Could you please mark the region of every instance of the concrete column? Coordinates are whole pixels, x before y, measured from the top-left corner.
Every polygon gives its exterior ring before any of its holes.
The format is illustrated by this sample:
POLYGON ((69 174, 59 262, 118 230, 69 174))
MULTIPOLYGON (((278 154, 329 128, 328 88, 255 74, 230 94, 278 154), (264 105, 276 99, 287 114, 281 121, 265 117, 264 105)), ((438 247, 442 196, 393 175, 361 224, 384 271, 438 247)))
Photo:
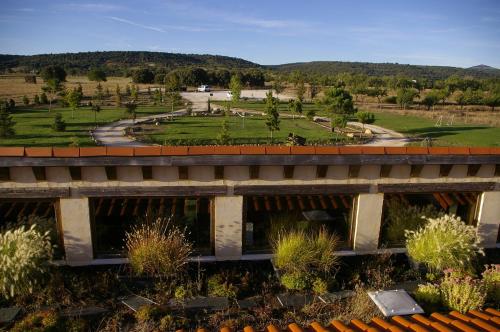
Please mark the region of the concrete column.
POLYGON ((354 250, 361 252, 377 251, 378 245, 384 196, 381 192, 376 194, 359 194, 357 201, 355 222, 354 241, 354 250))
POLYGON ((66 260, 69 265, 87 265, 93 260, 93 250, 91 232, 91 226, 89 212, 89 200, 86 198, 60 198, 60 218, 63 234, 66 260))
POLYGON ((218 260, 236 260, 241 259, 242 252, 243 206, 243 196, 221 196, 219 197, 215 197, 215 255, 218 260))
POLYGON ((495 247, 496 245, 498 233, 500 225, 500 191, 495 191, 491 192, 485 192, 481 195, 479 204, 478 225, 478 234, 482 239, 482 245, 485 247, 495 247))

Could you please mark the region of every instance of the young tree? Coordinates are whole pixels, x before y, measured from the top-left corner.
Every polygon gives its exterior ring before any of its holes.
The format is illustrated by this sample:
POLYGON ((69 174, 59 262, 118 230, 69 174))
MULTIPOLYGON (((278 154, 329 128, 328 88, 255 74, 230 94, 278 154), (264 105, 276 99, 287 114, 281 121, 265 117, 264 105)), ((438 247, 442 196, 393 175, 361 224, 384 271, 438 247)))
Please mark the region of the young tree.
POLYGON ((133 122, 135 125, 136 115, 137 104, 136 104, 133 102, 128 102, 125 104, 126 108, 126 112, 132 115, 133 121, 133 122))
POLYGON ((415 97, 417 97, 418 93, 414 89, 410 88, 399 88, 397 92, 396 100, 398 104, 403 109, 405 109, 413 104, 415 97))
POLYGON ((282 93, 284 91, 285 87, 283 83, 282 78, 281 76, 276 76, 274 81, 272 85, 272 89, 276 92, 277 98, 279 98, 278 95, 282 93))
POLYGON ((223 120, 220 132, 219 133, 217 136, 217 140, 219 145, 227 145, 230 143, 230 139, 229 128, 226 120, 223 120))
POLYGON ((154 103, 154 105, 161 105, 163 101, 163 95, 160 88, 156 88, 158 89, 155 89, 153 97, 154 103))
POLYGON ((171 72, 165 76, 165 99, 169 99, 168 100, 171 106, 171 112, 175 111, 174 110, 174 106, 178 104, 182 100, 181 96, 179 92, 181 88, 181 81, 179 75, 175 72, 171 72))
POLYGON ((118 107, 122 106, 121 105, 121 94, 120 87, 117 83, 115 91, 115 105, 118 107))
POLYGON ((34 99, 33 101, 35 105, 39 105, 40 103, 40 98, 38 94, 35 94, 34 99))
POLYGON ((93 99, 98 105, 102 105, 102 102, 104 98, 104 95, 102 86, 99 82, 94 93, 93 99))
POLYGON ((380 87, 375 87, 371 88, 368 88, 366 92, 368 96, 377 98, 379 108, 381 108, 381 98, 385 96, 387 96, 387 89, 380 87))
POLYGON ((81 100, 81 96, 77 89, 73 89, 73 90, 68 92, 65 97, 66 99, 67 104, 68 104, 72 111, 72 118, 74 118, 74 112, 79 105, 81 100))
POLYGON ((273 131, 279 131, 280 129, 279 125, 280 123, 278 108, 279 103, 277 98, 274 98, 271 91, 266 93, 266 115, 267 113, 266 121, 266 125, 268 129, 271 133, 271 143, 273 140, 273 131))
POLYGON ((67 73, 62 67, 58 66, 47 66, 41 70, 40 75, 45 82, 47 82, 51 80, 58 81, 59 83, 67 81, 66 80, 67 73))
POLYGON ((28 106, 30 102, 29 98, 25 95, 23 97, 23 104, 26 106, 28 106))
POLYGON ((374 113, 368 112, 357 112, 356 115, 357 118, 360 123, 362 123, 363 133, 364 131, 364 125, 366 124, 370 124, 375 122, 375 117, 374 113))
POLYGON ((48 104, 49 103, 48 98, 45 92, 42 92, 40 96, 40 103, 46 105, 44 104, 48 104))
POLYGON ((9 104, 5 101, 1 100, 0 103, 0 137, 4 137, 14 136, 15 134, 14 126, 15 124, 10 113, 11 108, 9 104))
POLYGON ((96 82, 106 81, 107 79, 106 74, 104 70, 99 68, 94 68, 90 70, 87 75, 89 80, 92 81, 98 81, 96 82))
POLYGON ((238 103, 241 96, 242 85, 240 76, 238 75, 233 75, 231 78, 229 87, 232 93, 232 102, 236 104, 237 103, 238 103))
POLYGON ((61 113, 56 113, 54 118, 54 122, 52 126, 53 130, 59 132, 65 131, 66 127, 66 124, 64 120, 62 120, 62 116, 61 113))
POLYGON ((130 95, 132 99, 133 102, 137 102, 138 98, 138 89, 137 85, 132 85, 130 95))
POLYGON ((46 85, 42 87, 42 89, 45 93, 49 95, 48 101, 49 103, 49 113, 51 110, 51 106, 54 98, 57 93, 61 92, 64 88, 63 84, 59 80, 55 79, 50 79, 46 81, 46 85))
POLYGON ((94 104, 93 106, 92 104, 92 111, 94 112, 94 116, 95 128, 97 128, 97 112, 98 114, 101 110, 101 106, 99 105, 94 104))
POLYGON ((423 98, 421 103, 426 106, 428 111, 429 111, 431 107, 433 107, 437 104, 440 99, 438 98, 440 98, 438 94, 435 90, 433 90, 430 92, 423 98))
MULTIPOLYGON (((340 87, 327 89, 323 97, 319 102, 319 104, 322 105, 325 111, 332 113, 332 120, 340 116, 343 120, 347 121, 347 117, 357 112, 357 108, 355 108, 353 102, 352 97, 349 92, 340 87)), ((332 131, 335 127, 335 125, 332 121, 332 131)))
POLYGON ((127 84, 126 87, 125 94, 126 96, 130 96, 131 94, 131 89, 129 84, 127 84))
POLYGON ((303 80, 300 80, 297 85, 296 90, 297 99, 302 103, 304 99, 304 97, 306 90, 305 84, 303 80))

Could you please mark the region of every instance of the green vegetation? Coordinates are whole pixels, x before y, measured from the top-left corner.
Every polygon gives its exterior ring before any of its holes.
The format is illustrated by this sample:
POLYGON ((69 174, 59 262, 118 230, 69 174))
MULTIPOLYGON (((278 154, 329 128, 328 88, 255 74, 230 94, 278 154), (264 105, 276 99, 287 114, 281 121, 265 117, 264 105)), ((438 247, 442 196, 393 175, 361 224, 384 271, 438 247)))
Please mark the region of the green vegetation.
MULTIPOLYGON (((168 144, 182 145, 204 141, 208 144, 217 144, 219 141, 216 136, 221 133, 221 129, 225 120, 228 131, 223 130, 224 137, 237 144, 246 143, 266 143, 271 137, 266 125, 266 118, 258 116, 247 116, 244 120, 244 130, 243 127, 243 118, 232 116, 230 117, 186 117, 178 118, 171 122, 163 123, 160 127, 155 126, 150 133, 146 131, 145 139, 161 144, 165 142, 168 144)), ((332 134, 328 131, 305 119, 300 119, 282 118, 280 121, 280 130, 274 132, 273 139, 274 143, 284 143, 289 133, 294 133, 305 138, 309 141, 328 140, 332 138, 332 134)))
MULTIPOLYGON (((67 146, 73 143, 76 138, 80 146, 84 146, 95 145, 89 133, 95 126, 94 118, 96 113, 89 107, 80 107, 74 111, 74 118, 72 118, 72 110, 69 108, 54 108, 56 112, 61 114, 62 118, 66 125, 66 130, 62 132, 55 132, 52 128, 54 121, 55 114, 53 112, 49 113, 46 109, 17 109, 11 113, 12 120, 16 122, 13 128, 15 131, 15 135, 0 139, 0 146, 67 146)), ((122 109, 103 107, 97 116, 97 123, 100 125, 129 117, 129 115, 122 109)), ((139 116, 164 113, 166 112, 165 107, 151 107, 138 107, 135 113, 139 116)))
POLYGON ((375 124, 385 128, 391 129, 411 137, 422 138, 428 137, 432 138, 435 145, 483 146, 500 146, 500 128, 482 125, 464 124, 455 124, 452 126, 443 125, 439 127, 435 126, 436 120, 410 115, 400 115, 388 112, 375 112, 376 123, 375 124))
POLYGON ((440 286, 442 302, 446 307, 452 310, 455 310, 461 313, 465 313, 471 310, 476 310, 482 308, 486 299, 486 293, 484 285, 481 280, 474 279, 469 276, 463 276, 451 271, 446 271, 445 276, 440 286))
POLYGON ((475 227, 467 225, 462 221, 454 216, 445 215, 437 218, 427 218, 427 222, 425 226, 415 231, 407 231, 406 236, 406 247, 408 251, 408 255, 417 263, 423 263, 432 273, 439 273, 448 268, 453 268, 465 271, 471 270, 473 261, 479 253, 483 253, 479 247, 479 239, 475 227))

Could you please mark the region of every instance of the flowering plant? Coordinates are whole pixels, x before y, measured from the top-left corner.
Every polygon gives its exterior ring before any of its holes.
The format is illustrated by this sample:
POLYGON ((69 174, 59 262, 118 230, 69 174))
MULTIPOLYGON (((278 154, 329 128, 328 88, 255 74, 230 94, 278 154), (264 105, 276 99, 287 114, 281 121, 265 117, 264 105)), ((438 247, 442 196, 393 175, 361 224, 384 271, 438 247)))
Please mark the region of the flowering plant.
POLYGON ((47 263, 52 256, 53 250, 50 240, 49 231, 42 233, 36 230, 36 225, 32 225, 28 230, 23 226, 14 230, 9 230, 0 235, 0 293, 6 298, 32 293, 34 288, 38 285, 42 275, 45 273, 48 267, 47 263))

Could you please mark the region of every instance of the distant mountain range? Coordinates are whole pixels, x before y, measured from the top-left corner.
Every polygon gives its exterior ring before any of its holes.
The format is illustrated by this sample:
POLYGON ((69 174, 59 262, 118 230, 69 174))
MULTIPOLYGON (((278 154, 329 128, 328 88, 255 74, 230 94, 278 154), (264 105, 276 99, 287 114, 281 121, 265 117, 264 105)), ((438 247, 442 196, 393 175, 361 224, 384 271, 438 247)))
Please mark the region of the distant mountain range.
POLYGON ((36 71, 48 65, 59 65, 64 67, 71 73, 86 73, 91 67, 103 67, 111 75, 121 75, 135 68, 146 67, 154 69, 164 68, 168 70, 183 67, 202 67, 208 69, 258 69, 275 71, 287 73, 296 70, 309 74, 322 75, 333 75, 344 72, 359 73, 375 76, 382 76, 403 75, 415 78, 443 79, 454 74, 462 76, 470 76, 479 78, 500 77, 500 70, 486 65, 480 65, 468 68, 464 68, 444 66, 428 66, 391 63, 347 62, 335 61, 315 61, 266 66, 239 58, 216 55, 183 54, 175 53, 132 51, 109 51, 105 52, 90 52, 32 55, 27 56, 21 55, 0 55, 0 71, 5 72, 12 70, 25 72, 36 71))

